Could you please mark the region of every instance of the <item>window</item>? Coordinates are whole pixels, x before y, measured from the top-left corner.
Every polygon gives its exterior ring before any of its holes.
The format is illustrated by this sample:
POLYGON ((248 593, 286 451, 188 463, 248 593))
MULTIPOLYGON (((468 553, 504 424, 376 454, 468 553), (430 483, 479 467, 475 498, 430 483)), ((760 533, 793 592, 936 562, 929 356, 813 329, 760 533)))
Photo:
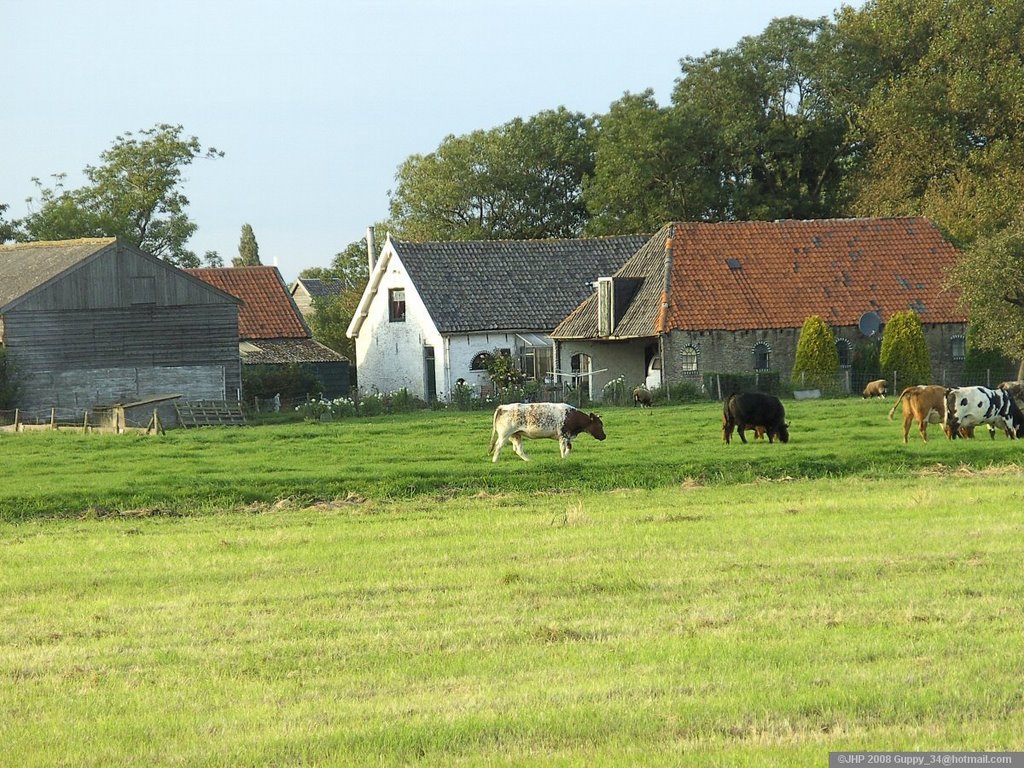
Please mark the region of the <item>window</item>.
POLYGON ((953 360, 958 361, 963 361, 965 358, 965 336, 953 336, 951 339, 951 355, 953 360))
POLYGON ((845 339, 838 339, 836 342, 836 346, 840 368, 850 368, 852 363, 852 347, 850 341, 845 339))
POLYGON ((753 355, 754 369, 757 371, 767 371, 770 367, 770 356, 771 350, 769 345, 764 342, 759 342, 753 346, 753 355))
POLYGON ((406 318, 406 309, 405 292, 403 288, 389 289, 389 320, 392 322, 404 322, 406 318))
POLYGON ((474 356, 470 364, 470 370, 477 371, 485 371, 489 362, 493 356, 490 352, 481 352, 474 356))
POLYGON ((698 350, 693 345, 688 345, 683 348, 680 361, 681 369, 683 373, 696 373, 698 370, 698 350))
POLYGON ((520 363, 519 368, 528 379, 540 380, 549 375, 553 367, 553 349, 549 347, 536 347, 528 346, 521 349, 520 363))

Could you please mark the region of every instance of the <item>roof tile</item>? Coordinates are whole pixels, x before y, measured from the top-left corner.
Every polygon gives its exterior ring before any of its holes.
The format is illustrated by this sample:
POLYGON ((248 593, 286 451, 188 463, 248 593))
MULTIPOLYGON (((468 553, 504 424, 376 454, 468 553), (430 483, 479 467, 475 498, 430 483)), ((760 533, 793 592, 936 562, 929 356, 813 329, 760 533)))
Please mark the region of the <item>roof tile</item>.
POLYGON ((239 310, 239 338, 245 340, 270 339, 303 339, 311 337, 311 332, 299 312, 277 268, 270 266, 251 266, 247 267, 213 268, 197 268, 183 270, 188 273, 238 298, 243 302, 239 310))

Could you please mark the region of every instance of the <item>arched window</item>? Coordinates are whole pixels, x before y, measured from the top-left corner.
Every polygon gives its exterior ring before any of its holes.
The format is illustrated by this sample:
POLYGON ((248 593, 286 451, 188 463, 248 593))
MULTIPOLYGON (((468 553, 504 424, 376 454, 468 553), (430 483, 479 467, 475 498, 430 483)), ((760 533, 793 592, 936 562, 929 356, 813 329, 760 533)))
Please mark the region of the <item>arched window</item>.
POLYGON ((698 363, 699 353, 696 347, 692 345, 687 345, 682 350, 680 360, 681 372, 693 374, 698 372, 698 363))
POLYGON ((470 365, 470 370, 477 371, 482 371, 486 370, 487 366, 493 355, 488 352, 481 352, 476 355, 473 358, 470 365))
POLYGON ((852 363, 852 345, 850 341, 846 339, 836 339, 836 346, 840 368, 845 369, 851 367, 852 363))
POLYGON ((964 361, 966 351, 965 344, 965 337, 961 335, 951 336, 951 356, 954 361, 964 361))
POLYGON ((753 346, 753 360, 754 370, 759 371, 766 371, 770 369, 770 363, 771 347, 765 342, 759 342, 753 346))

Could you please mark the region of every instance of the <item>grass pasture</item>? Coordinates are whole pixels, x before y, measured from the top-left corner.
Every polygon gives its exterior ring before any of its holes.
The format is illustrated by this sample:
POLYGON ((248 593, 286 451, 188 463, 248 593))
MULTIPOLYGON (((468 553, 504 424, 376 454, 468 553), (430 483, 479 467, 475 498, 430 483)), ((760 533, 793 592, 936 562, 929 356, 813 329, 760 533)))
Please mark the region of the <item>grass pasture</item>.
POLYGON ((891 401, 789 402, 792 442, 722 445, 718 405, 607 409, 605 443, 582 436, 565 462, 552 441, 527 441, 528 465, 507 449, 497 466, 486 458, 490 414, 425 414, 311 425, 175 431, 159 438, 44 433, 0 436, 5 468, 0 504, 0 764, 24 766, 491 765, 828 765, 828 750, 994 750, 1019 748, 1024 721, 1021 576, 1024 547, 1023 446, 1003 438, 947 442, 936 427, 930 443, 901 444, 899 423, 885 419, 891 401))

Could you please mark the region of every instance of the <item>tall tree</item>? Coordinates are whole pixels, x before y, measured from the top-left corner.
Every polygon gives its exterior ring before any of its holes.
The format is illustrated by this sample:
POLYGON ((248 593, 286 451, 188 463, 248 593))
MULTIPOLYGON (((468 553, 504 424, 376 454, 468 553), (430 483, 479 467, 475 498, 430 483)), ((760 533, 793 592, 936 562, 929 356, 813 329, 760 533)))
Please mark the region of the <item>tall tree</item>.
POLYGON ((242 226, 240 240, 238 248, 239 255, 232 260, 232 267, 253 266, 259 266, 263 263, 260 261, 258 245, 252 227, 247 223, 242 226))
POLYGON ((1011 359, 1019 361, 1018 378, 1024 378, 1024 220, 1018 220, 999 232, 979 238, 965 253, 955 268, 953 276, 961 291, 962 300, 969 311, 971 327, 971 341, 980 347, 1001 352, 1011 359))
POLYGON ((399 167, 396 188, 390 195, 390 214, 397 232, 402 238, 420 240, 510 239, 579 236, 588 216, 582 197, 582 179, 593 171, 592 119, 561 108, 540 113, 525 121, 518 118, 490 131, 477 131, 464 136, 448 136, 433 154, 411 156, 399 167))
POLYGON ((774 19, 760 36, 743 38, 735 48, 715 51, 697 58, 687 57, 681 61, 682 73, 673 93, 674 108, 705 124, 709 142, 719 147, 718 180, 729 200, 719 218, 753 219, 810 218, 838 215, 843 209, 843 168, 852 148, 845 141, 846 119, 836 111, 823 83, 821 63, 831 41, 832 24, 825 18, 814 20, 791 17, 774 19))
MULTIPOLYGON (((337 254, 328 268, 309 268, 300 272, 300 277, 310 277, 322 279, 341 279, 343 288, 338 296, 313 297, 313 313, 309 320, 310 327, 317 340, 345 356, 351 361, 355 362, 355 341, 346 337, 346 331, 355 313, 368 280, 368 248, 366 238, 351 243, 341 252, 337 254)), ((377 230, 384 231, 384 225, 378 225, 377 230)), ((353 370, 353 376, 358 374, 353 370)))
POLYGON ((16 227, 14 222, 4 222, 4 216, 9 206, 0 202, 0 245, 15 238, 15 231, 16 227))
POLYGON ((595 172, 584 181, 584 196, 591 218, 586 227, 588 234, 599 235, 654 232, 667 221, 713 219, 722 217, 725 196, 719 183, 718 145, 708 135, 703 117, 684 110, 659 107, 650 89, 640 94, 626 94, 611 106, 608 113, 597 120, 595 172))
POLYGON ((866 215, 925 214, 961 244, 1008 226, 1020 211, 1019 190, 1024 182, 1024 105, 1024 61, 1019 50, 1024 27, 1024 3, 989 0, 873 0, 859 10, 844 8, 836 25, 849 60, 869 87, 854 120, 855 137, 865 145, 866 160, 853 182, 857 212, 866 215))
POLYGON ((63 175, 56 175, 56 187, 45 187, 37 180, 40 206, 23 220, 24 237, 29 240, 63 239, 87 236, 118 236, 152 254, 182 266, 198 266, 199 258, 185 246, 198 227, 187 216, 188 199, 181 190, 184 169, 196 159, 220 157, 224 154, 212 147, 204 149, 196 137, 183 137, 181 125, 160 124, 136 134, 128 132, 116 138, 111 148, 101 154, 102 164, 83 169, 89 184, 77 190, 64 190, 63 175))

